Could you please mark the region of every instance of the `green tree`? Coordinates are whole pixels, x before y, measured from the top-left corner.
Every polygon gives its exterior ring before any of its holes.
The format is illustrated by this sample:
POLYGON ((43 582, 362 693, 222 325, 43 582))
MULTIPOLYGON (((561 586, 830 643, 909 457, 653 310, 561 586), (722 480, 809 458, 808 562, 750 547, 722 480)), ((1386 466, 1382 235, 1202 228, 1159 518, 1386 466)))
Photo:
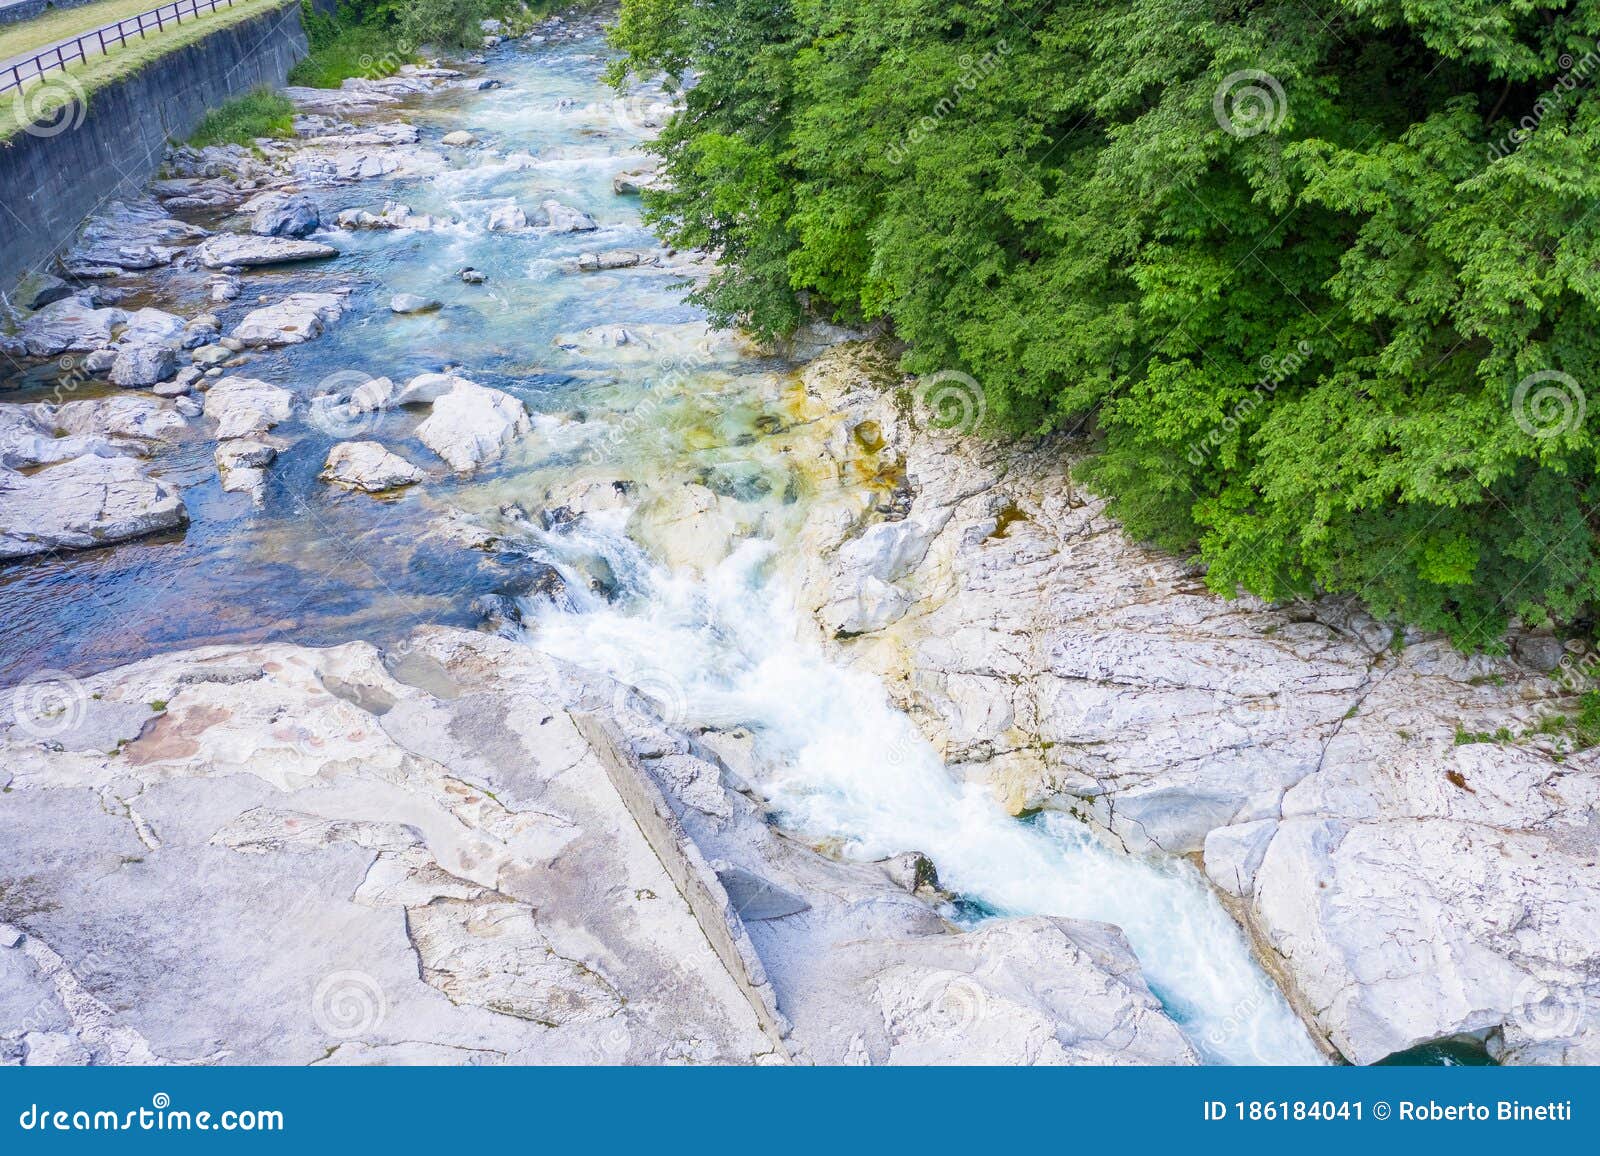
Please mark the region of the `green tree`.
POLYGON ((1533 624, 1584 621, 1600 589, 1595 537, 1595 447, 1586 394, 1600 383, 1599 104, 1600 6, 1591 0, 1194 0, 1006 0, 862 0, 848 5, 812 0, 625 0, 614 35, 631 71, 690 78, 684 109, 656 142, 673 186, 646 205, 673 242, 716 250, 724 267, 700 295, 715 317, 773 335, 796 325, 802 292, 843 320, 888 319, 908 347, 908 371, 962 370, 982 382, 998 428, 1031 433, 1078 428, 1097 439, 1089 473, 1133 533, 1200 556, 1214 590, 1279 598, 1320 590, 1360 594, 1378 613, 1451 633, 1464 645, 1494 645, 1511 615, 1533 624))

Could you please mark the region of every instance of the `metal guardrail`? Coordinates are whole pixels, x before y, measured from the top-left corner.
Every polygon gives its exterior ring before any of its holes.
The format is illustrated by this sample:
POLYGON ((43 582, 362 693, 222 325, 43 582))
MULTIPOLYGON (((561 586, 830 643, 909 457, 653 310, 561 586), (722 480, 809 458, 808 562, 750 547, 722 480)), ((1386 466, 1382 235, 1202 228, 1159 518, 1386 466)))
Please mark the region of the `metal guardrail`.
POLYGON ((221 7, 232 7, 235 0, 176 0, 174 2, 93 30, 53 46, 31 57, 17 61, 0 72, 0 93, 20 88, 25 81, 43 76, 54 70, 65 70, 69 64, 88 60, 94 48, 103 56, 134 38, 145 39, 150 31, 161 32, 167 27, 180 25, 186 17, 192 20, 221 7))

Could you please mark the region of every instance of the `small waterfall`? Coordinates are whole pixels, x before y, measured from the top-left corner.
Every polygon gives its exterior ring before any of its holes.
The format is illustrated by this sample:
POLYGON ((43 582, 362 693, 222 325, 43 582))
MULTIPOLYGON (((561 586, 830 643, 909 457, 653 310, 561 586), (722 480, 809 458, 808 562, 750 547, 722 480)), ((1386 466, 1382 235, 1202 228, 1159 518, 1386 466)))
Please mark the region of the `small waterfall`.
POLYGON ((981 785, 958 782, 873 677, 831 664, 817 648, 801 641, 791 597, 773 577, 774 545, 750 541, 703 578, 656 567, 626 540, 592 531, 581 540, 540 536, 552 560, 574 577, 573 554, 604 551, 616 571, 632 577, 614 601, 579 592, 572 609, 558 609, 545 601, 525 607, 540 648, 638 687, 657 702, 670 722, 685 727, 747 727, 754 733, 767 770, 755 785, 770 801, 785 827, 805 836, 844 839, 844 853, 868 859, 916 849, 933 858, 945 886, 1002 915, 1047 914, 1113 922, 1127 933, 1157 994, 1205 1059, 1218 1063, 1309 1064, 1321 1062, 1302 1025, 1251 957, 1243 935, 1189 863, 1130 857, 1108 848, 1066 815, 1045 815, 1024 823, 1008 816, 981 785))

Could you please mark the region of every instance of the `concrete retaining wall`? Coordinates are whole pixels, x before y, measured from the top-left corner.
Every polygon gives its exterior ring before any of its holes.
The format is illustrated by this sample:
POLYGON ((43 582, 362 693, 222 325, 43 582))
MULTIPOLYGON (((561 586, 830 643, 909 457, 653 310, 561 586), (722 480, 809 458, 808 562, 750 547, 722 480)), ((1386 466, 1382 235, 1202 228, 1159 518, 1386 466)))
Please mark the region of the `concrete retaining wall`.
POLYGON ((69 246, 83 220, 108 200, 137 193, 157 172, 169 139, 187 139, 207 111, 254 88, 282 86, 291 67, 307 53, 298 4, 292 3, 214 32, 201 40, 168 53, 136 73, 93 92, 79 121, 75 116, 52 135, 21 133, 0 144, 0 287, 9 288, 31 272, 50 269, 54 256, 69 246))

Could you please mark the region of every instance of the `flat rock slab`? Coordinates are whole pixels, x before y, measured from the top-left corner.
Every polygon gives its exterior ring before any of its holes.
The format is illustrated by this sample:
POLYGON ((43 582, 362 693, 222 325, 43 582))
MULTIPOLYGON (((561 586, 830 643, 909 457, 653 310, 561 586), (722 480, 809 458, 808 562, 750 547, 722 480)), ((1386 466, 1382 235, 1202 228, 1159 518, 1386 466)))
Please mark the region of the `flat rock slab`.
POLYGON ((214 269, 260 266, 320 259, 337 256, 339 251, 331 245, 292 237, 219 234, 209 238, 197 247, 196 254, 206 267, 214 269))
POLYGON ((141 463, 126 457, 101 457, 89 454, 25 475, 0 469, 0 559, 19 558, 50 551, 89 549, 176 528, 187 522, 187 512, 177 489, 146 474, 141 463))
POLYGON ((254 378, 228 377, 220 380, 205 394, 204 415, 219 422, 216 435, 219 441, 254 437, 265 433, 274 426, 288 419, 293 409, 293 394, 287 389, 254 378))
POLYGON ((250 347, 281 346, 299 344, 320 336, 326 325, 336 322, 344 313, 348 294, 339 292, 303 292, 292 294, 279 302, 253 310, 243 318, 231 335, 236 339, 250 347))
POLYGON ((86 680, 64 714, 123 703, 142 726, 114 752, 52 750, 44 730, 73 720, 0 719, 0 760, 15 777, 0 799, 0 875, 29 882, 0 894, 0 923, 20 932, 22 947, 0 955, 18 973, 5 985, 31 998, 0 1000, 0 1054, 25 1062, 281 1063, 734 1063, 772 1055, 775 1044, 618 794, 598 754, 562 704, 562 670, 523 647, 467 632, 433 630, 386 656, 362 642, 320 651, 284 646, 212 648, 147 661, 86 680))

